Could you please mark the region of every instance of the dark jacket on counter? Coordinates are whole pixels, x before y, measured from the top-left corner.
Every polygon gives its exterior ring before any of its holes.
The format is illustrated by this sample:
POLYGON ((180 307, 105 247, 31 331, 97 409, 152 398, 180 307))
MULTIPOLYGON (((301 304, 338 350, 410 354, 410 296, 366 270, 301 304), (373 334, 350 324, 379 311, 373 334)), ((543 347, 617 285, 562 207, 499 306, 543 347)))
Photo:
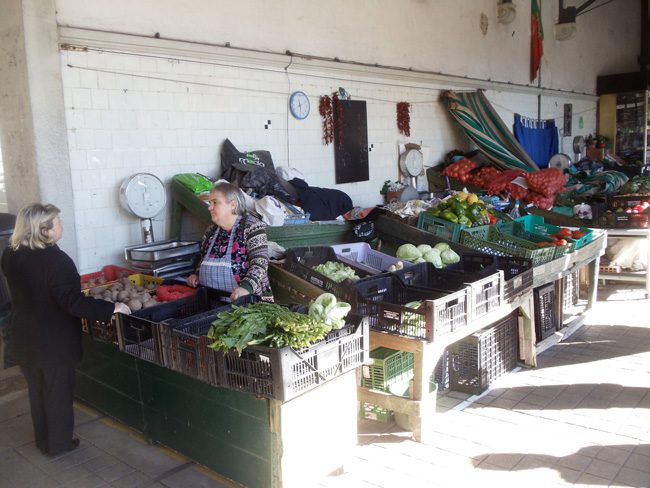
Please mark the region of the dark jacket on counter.
POLYGON ((81 317, 96 320, 109 321, 115 307, 113 303, 84 296, 81 291, 79 275, 73 260, 55 244, 42 249, 33 250, 22 247, 15 251, 8 247, 2 255, 1 266, 8 283, 12 298, 11 334, 15 362, 22 366, 39 368, 73 366, 81 360, 82 354, 81 317))

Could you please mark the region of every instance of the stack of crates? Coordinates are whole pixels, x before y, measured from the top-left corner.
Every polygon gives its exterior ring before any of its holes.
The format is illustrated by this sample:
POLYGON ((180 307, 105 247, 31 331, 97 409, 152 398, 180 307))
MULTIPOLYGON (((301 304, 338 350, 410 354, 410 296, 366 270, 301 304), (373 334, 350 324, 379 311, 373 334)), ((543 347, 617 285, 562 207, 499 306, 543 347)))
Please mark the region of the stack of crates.
POLYGON ((518 358, 518 312, 514 311, 509 315, 493 324, 449 346, 450 364, 450 389, 456 391, 477 395, 486 390, 493 381, 503 374, 512 370, 516 367, 518 358))
POLYGON ((555 303, 556 299, 555 294, 555 283, 554 282, 541 286, 534 289, 534 307, 535 323, 536 343, 550 336, 557 330, 558 322, 555 303))
POLYGON ((577 270, 572 273, 566 276, 562 279, 563 283, 563 309, 571 308, 577 304, 579 299, 579 270, 577 270))
MULTIPOLYGON (((413 366, 414 362, 412 353, 391 349, 384 347, 380 347, 373 350, 369 354, 372 361, 370 365, 364 365, 362 369, 362 375, 361 386, 372 389, 389 392, 392 386, 408 382, 413 374, 413 366)), ((386 409, 381 407, 363 402, 361 402, 360 409, 360 417, 363 418, 385 422, 391 421, 393 417, 392 411, 386 409)))

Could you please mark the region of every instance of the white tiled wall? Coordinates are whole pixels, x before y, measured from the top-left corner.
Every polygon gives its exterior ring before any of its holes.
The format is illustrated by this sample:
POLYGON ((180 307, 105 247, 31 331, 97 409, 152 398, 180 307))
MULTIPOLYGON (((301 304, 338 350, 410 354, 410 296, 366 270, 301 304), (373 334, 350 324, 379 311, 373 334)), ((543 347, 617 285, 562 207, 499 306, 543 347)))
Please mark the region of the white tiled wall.
MULTIPOLYGON (((451 149, 468 149, 468 143, 439 100, 440 90, 454 87, 421 88, 373 80, 334 80, 327 76, 290 75, 276 68, 259 66, 229 66, 219 62, 180 60, 145 54, 110 53, 91 50, 87 52, 61 51, 61 57, 79 252, 79 270, 84 273, 121 260, 123 246, 142 241, 139 221, 119 206, 118 189, 125 178, 137 172, 151 172, 167 184, 176 173, 198 172, 214 178, 220 175, 219 152, 222 141, 229 137, 239 150, 269 150, 276 166, 291 166, 301 171, 311 186, 335 187, 333 146, 324 146, 317 99, 343 86, 357 100, 367 100, 368 140, 374 147, 369 155, 370 181, 336 186, 351 196, 355 205, 371 206, 380 202, 379 190, 384 180, 397 178, 398 141, 420 143, 430 147, 429 164, 437 162, 451 149), (312 112, 306 120, 299 121, 287 115, 287 101, 290 93, 299 89, 309 94, 312 112), (399 101, 412 102, 411 137, 407 141, 396 129, 395 105, 399 101), (263 127, 271 120, 270 128, 263 127)), ((535 117, 537 104, 536 96, 487 91, 508 126, 512 126, 512 111, 535 117)), ((168 237, 169 202, 166 211, 155 219, 154 230, 157 240, 168 237)), ((542 117, 561 117, 563 101, 544 100, 542 117)), ((193 218, 184 223, 184 236, 199 238, 203 230, 193 218)), ((574 102, 574 113, 595 109, 595 102, 574 102)), ((595 113, 587 112, 585 118, 594 127, 595 113)))

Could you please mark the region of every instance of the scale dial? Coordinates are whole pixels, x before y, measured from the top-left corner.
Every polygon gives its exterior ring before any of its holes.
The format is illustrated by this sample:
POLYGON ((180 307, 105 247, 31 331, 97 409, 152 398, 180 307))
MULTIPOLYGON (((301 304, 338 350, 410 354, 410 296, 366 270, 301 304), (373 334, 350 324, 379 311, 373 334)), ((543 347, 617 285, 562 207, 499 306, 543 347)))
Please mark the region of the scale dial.
POLYGON ((399 162, 401 171, 405 176, 414 177, 420 175, 423 169, 423 153, 416 149, 408 149, 401 154, 399 162))
POLYGON ((160 213, 164 208, 166 204, 166 193, 164 185, 160 179, 154 175, 149 173, 138 173, 131 176, 124 181, 120 188, 120 201, 124 208, 139 218, 146 219, 154 217, 160 213))

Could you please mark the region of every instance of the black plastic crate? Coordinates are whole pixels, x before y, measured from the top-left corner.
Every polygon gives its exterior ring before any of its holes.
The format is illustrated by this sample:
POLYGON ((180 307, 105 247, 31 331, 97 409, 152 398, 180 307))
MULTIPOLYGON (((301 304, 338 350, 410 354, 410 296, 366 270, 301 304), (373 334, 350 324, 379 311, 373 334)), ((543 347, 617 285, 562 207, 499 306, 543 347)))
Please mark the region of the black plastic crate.
POLYGON ((506 317, 487 327, 449 346, 450 378, 449 389, 476 395, 481 393, 487 389, 491 383, 503 374, 514 369, 517 365, 518 345, 518 312, 514 311, 506 317))
POLYGON ((353 285, 358 293, 351 302, 354 312, 369 317, 371 329, 384 331, 392 334, 417 338, 432 341, 437 337, 454 331, 467 325, 471 308, 469 286, 458 291, 440 290, 405 285, 395 274, 384 274, 360 280, 353 285), (422 300, 421 306, 417 309, 405 307, 406 303, 422 300))
POLYGON ((506 303, 510 302, 514 298, 533 287, 533 268, 532 259, 517 257, 499 256, 497 267, 504 272, 504 299, 506 303))
POLYGON ((453 270, 467 273, 478 274, 478 277, 484 277, 495 272, 498 267, 498 257, 496 256, 480 253, 463 252, 459 253, 460 259, 460 262, 448 265, 443 269, 448 270, 453 270))
POLYGON ((158 364, 164 364, 164 358, 159 328, 159 324, 168 319, 185 318, 208 310, 212 308, 206 288, 199 288, 194 295, 170 302, 165 302, 150 308, 138 310, 129 315, 118 314, 118 341, 120 350, 127 353, 158 364))
POLYGON ((185 318, 171 319, 165 321, 159 325, 163 365, 169 368, 215 386, 218 386, 218 377, 215 364, 215 352, 207 346, 213 341, 207 338, 208 331, 220 312, 231 309, 230 305, 224 306, 185 318))
POLYGON ((563 309, 569 308, 577 304, 579 299, 579 269, 562 278, 563 290, 563 309))
POLYGON ((119 342, 117 329, 116 318, 112 317, 108 322, 100 321, 95 321, 87 320, 84 325, 88 328, 88 332, 94 341, 102 342, 108 344, 118 347, 119 342))
POLYGON ((339 259, 332 248, 328 246, 317 246, 313 247, 299 247, 288 249, 284 264, 284 268, 291 273, 325 291, 333 294, 339 299, 348 302, 354 298, 354 291, 349 280, 338 283, 313 269, 316 265, 323 264, 328 261, 338 262, 352 268, 361 279, 373 274, 357 266, 348 261, 343 261, 339 259))
POLYGON ((555 297, 555 283, 553 282, 534 289, 534 307, 535 323, 536 343, 553 334, 557 329, 558 321, 556 316, 555 297))
POLYGON ((280 348, 261 346, 247 346, 239 356, 235 349, 225 353, 220 351, 215 352, 216 363, 220 386, 286 402, 334 378, 363 364, 368 357, 369 345, 368 321, 365 317, 349 314, 346 320, 347 324, 343 328, 331 331, 323 340, 305 349, 297 350, 287 346, 280 348))
POLYGON ((503 274, 497 270, 496 256, 477 256, 480 261, 473 260, 468 262, 465 266, 458 269, 439 269, 427 262, 417 264, 405 269, 393 272, 407 285, 440 290, 459 291, 468 285, 471 289, 471 312, 470 316, 472 320, 476 319, 500 307, 503 302, 503 274), (480 266, 479 262, 489 265, 484 267, 480 266))

